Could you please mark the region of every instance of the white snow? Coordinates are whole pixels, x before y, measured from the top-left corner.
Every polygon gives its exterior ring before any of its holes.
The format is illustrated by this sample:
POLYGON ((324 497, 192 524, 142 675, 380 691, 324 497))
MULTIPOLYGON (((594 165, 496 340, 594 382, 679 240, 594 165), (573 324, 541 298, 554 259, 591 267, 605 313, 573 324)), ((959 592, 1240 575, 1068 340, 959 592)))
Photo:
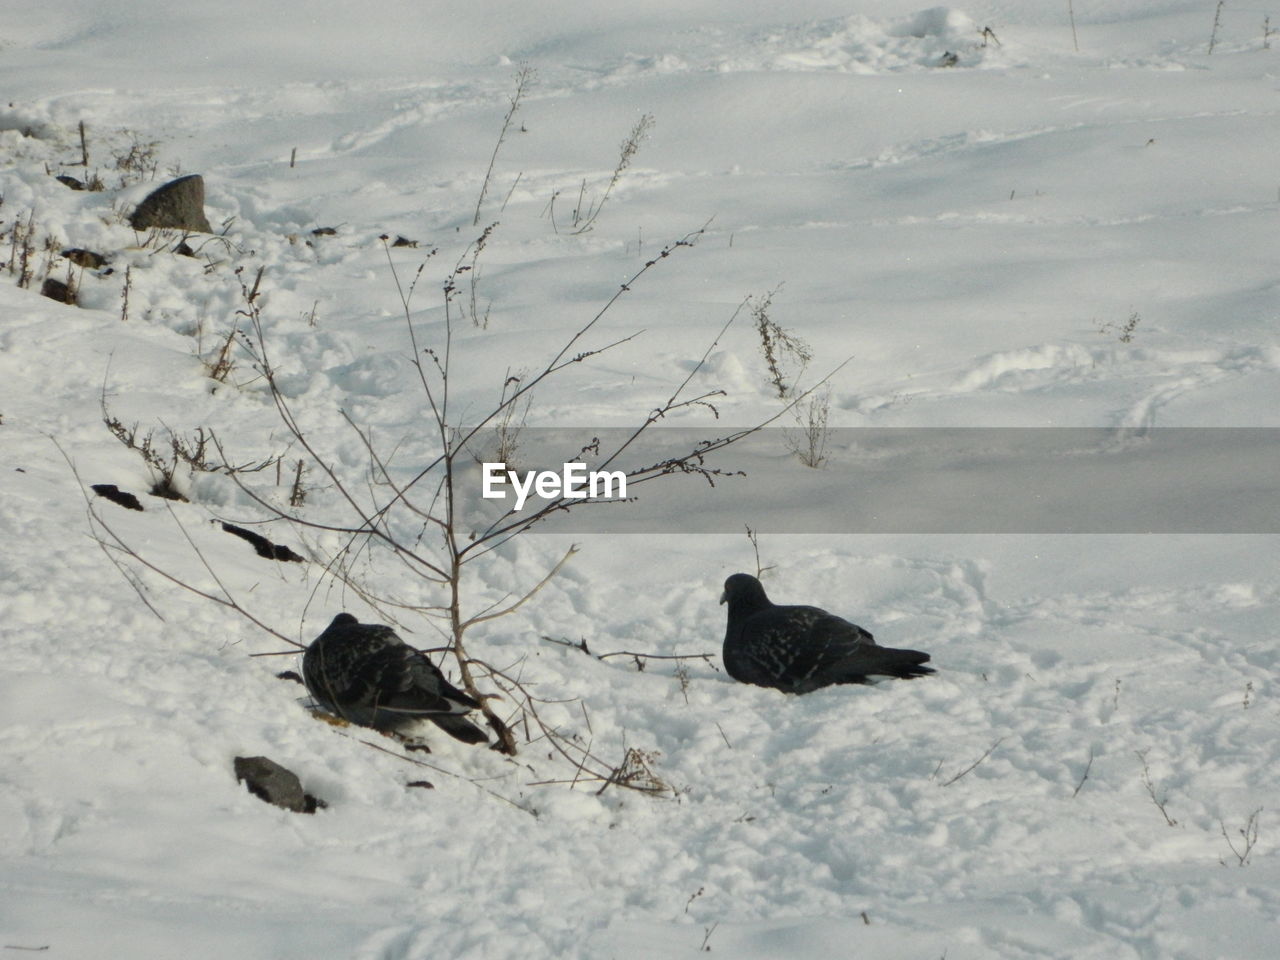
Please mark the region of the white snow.
MULTIPOLYGON (((275 677, 297 663, 266 630, 134 563, 128 582, 94 541, 86 500, 143 558, 204 592, 228 591, 268 626, 305 644, 340 610, 379 617, 324 572, 344 538, 278 524, 254 528, 312 558, 305 565, 267 562, 212 521, 254 524, 266 515, 224 475, 178 472, 190 504, 149 497, 150 470, 103 425, 104 411, 160 446, 213 429, 236 465, 283 459, 249 480, 283 505, 301 456, 243 351, 224 384, 206 375, 262 268, 262 317, 283 394, 342 479, 360 489, 372 478, 359 428, 410 475, 434 450, 389 258, 406 286, 426 259, 410 309, 423 346, 443 341, 442 281, 487 224, 498 222, 453 306, 453 403, 468 416, 490 409, 508 373, 537 369, 663 246, 705 227, 696 245, 660 262, 611 308, 588 347, 640 334, 537 388, 528 425, 592 430, 636 424, 681 383, 744 298, 775 291, 769 315, 813 349, 804 384, 851 358, 831 380, 830 427, 1276 427, 1280 421, 1280 294, 1275 247, 1279 42, 1264 47, 1264 9, 1225 7, 1211 55, 1214 2, 1076 0, 1076 51, 1066 5, 1016 0, 923 9, 920 0, 757 2, 374 4, 66 0, 62 5, 7 4, 0 29, 0 949, 69 958, 676 958, 701 953, 739 958, 1272 958, 1280 900, 1277 836, 1280 555, 1274 522, 1249 533, 841 533, 853 507, 930 487, 894 478, 845 432, 818 473, 780 455, 762 466, 768 489, 721 480, 703 517, 687 477, 654 485, 640 533, 526 534, 470 568, 465 600, 476 611, 530 589, 576 541, 580 551, 530 603, 469 633, 472 654, 516 672, 543 698, 542 718, 613 765, 635 747, 669 790, 658 797, 584 781, 540 739, 511 759, 434 735, 430 756, 310 717, 301 687, 275 677), (719 668, 723 578, 757 564, 743 525, 755 526, 772 599, 819 605, 868 627, 882 643, 931 651, 936 677, 793 697, 732 683, 719 668), (177 174, 202 173, 216 238, 193 236, 197 258, 178 256, 128 229, 123 217, 151 188, 177 174), (234 781, 232 758, 262 753, 292 769, 329 807, 309 817, 267 806, 234 781), (646 113, 657 121, 588 233, 572 233, 573 206, 603 196, 624 137, 646 113), (38 296, 44 274, 65 280, 69 246, 110 254, 109 270, 76 269, 79 307, 38 296), (477 226, 475 204, 521 66, 537 73, 499 152, 477 226), (770 504, 792 498, 831 527, 805 536, 768 530, 770 504), (597 659, 543 637, 610 652, 714 654, 694 661, 597 659), (87 491, 106 482, 139 495, 146 512, 127 511, 87 491), (19 288, 17 232, 34 229, 33 283, 19 288), (71 191, 53 177, 98 172, 107 190, 71 191), (153 164, 140 178, 115 166, 132 149, 153 164), (91 167, 76 166, 85 122, 91 167)), ((672 421, 712 437, 780 410, 756 333, 745 314, 716 345, 692 386, 727 394, 672 421)), ((420 580, 371 554, 354 573, 416 603, 438 599, 420 580)), ((302 517, 349 522, 332 484, 311 468, 302 517)), ((974 458, 956 468, 958 503, 998 497, 974 458)), ((1191 457, 1168 470, 1193 486, 1232 470, 1191 457)), ((404 616, 405 635, 424 648, 441 642, 425 619, 404 616)), ((1240 487, 1275 491, 1250 457, 1240 487)))

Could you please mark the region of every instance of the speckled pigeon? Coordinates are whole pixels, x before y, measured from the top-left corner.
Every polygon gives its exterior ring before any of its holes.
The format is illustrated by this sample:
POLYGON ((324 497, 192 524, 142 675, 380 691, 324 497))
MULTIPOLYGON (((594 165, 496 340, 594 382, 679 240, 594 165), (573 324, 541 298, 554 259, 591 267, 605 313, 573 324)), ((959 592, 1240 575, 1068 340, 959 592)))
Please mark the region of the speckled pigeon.
POLYGON ((354 724, 411 737, 420 720, 429 720, 455 738, 468 744, 488 741, 484 732, 461 715, 480 706, 472 697, 453 686, 424 654, 405 643, 390 626, 359 623, 353 615, 341 612, 306 649, 303 659, 303 676, 308 690, 320 708, 354 724))
POLYGON ((727 673, 738 681, 802 694, 833 684, 867 683, 875 676, 914 678, 936 672, 924 665, 931 657, 920 651, 887 648, 877 645, 869 631, 813 606, 782 606, 771 603, 758 579, 742 572, 727 578, 720 603, 728 603, 728 621, 722 656, 727 673))

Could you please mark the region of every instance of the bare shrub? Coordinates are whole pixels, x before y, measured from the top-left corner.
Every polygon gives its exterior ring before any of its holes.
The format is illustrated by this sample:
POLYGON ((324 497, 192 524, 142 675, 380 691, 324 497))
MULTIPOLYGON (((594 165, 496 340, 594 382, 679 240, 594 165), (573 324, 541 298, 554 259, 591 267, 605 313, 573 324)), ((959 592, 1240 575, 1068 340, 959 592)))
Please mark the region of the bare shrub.
MULTIPOLYGON (((403 283, 387 238, 382 242, 403 321, 412 386, 421 401, 414 442, 422 445, 421 461, 405 462, 406 438, 381 438, 368 426, 339 411, 349 435, 341 438, 308 426, 304 412, 283 387, 262 309, 262 270, 249 282, 242 278, 241 362, 251 366, 282 427, 289 447, 302 460, 295 473, 295 492, 305 471, 327 494, 326 513, 295 495, 287 506, 242 468, 225 471, 270 523, 289 524, 300 536, 339 537, 320 574, 394 624, 411 618, 437 633, 465 691, 476 700, 503 753, 517 754, 519 742, 534 743, 573 766, 572 782, 591 781, 659 794, 667 788, 653 770, 654 754, 629 748, 619 763, 608 762, 592 743, 543 718, 546 705, 565 702, 533 693, 517 667, 499 665, 474 654, 469 643, 477 628, 517 613, 539 593, 577 553, 576 544, 493 602, 474 598, 486 588, 478 563, 557 513, 598 506, 564 491, 515 511, 472 513, 469 487, 475 486, 474 449, 492 435, 513 454, 535 393, 547 381, 627 344, 635 335, 604 335, 602 321, 622 298, 670 258, 695 246, 701 229, 668 244, 646 261, 541 361, 515 377, 508 374, 489 409, 459 406, 456 385, 464 372, 453 346, 460 324, 477 322, 477 308, 466 282, 488 230, 466 247, 440 286, 441 307, 428 343, 411 306, 427 260, 403 283), (360 446, 366 462, 354 469, 339 452, 352 439, 360 446), (406 572, 398 579, 381 576, 387 570, 406 572)), ((656 461, 630 462, 641 436, 665 418, 697 406, 718 417, 715 403, 724 391, 693 386, 740 310, 734 312, 681 379, 636 413, 633 424, 609 446, 587 436, 572 453, 580 459, 590 453, 595 470, 620 471, 629 487, 678 475, 695 475, 711 483, 729 474, 714 466, 714 455, 782 417, 814 389, 790 398, 776 413, 749 427, 713 429, 686 449, 656 461)), ((150 563, 90 510, 99 542, 116 563, 129 557, 174 583, 261 625, 265 624, 219 581, 217 590, 198 588, 150 563)), ((223 438, 210 431, 211 463, 232 464, 223 438)), ((522 70, 499 141, 499 148, 530 76, 522 70)))
POLYGON ((795 382, 812 358, 811 350, 803 340, 783 328, 771 318, 770 313, 774 297, 782 287, 778 286, 761 297, 748 297, 747 302, 761 345, 761 350, 769 372, 769 381, 781 400, 793 394, 795 382), (798 367, 793 375, 788 372, 790 366, 798 367))
POLYGON ((459 270, 466 272, 469 291, 469 302, 471 319, 474 326, 487 329, 489 322, 490 305, 486 305, 484 316, 480 316, 478 304, 478 294, 480 273, 479 258, 484 251, 493 232, 499 224, 495 222, 484 229, 480 236, 469 246, 469 265, 459 270))
MULTIPOLYGON (((466 428, 453 421, 450 400, 452 356, 448 348, 453 322, 464 313, 456 307, 459 267, 453 270, 443 285, 447 337, 442 348, 422 346, 409 306, 418 278, 405 290, 387 253, 400 297, 418 385, 439 454, 406 480, 390 467, 388 457, 355 422, 347 421, 365 445, 375 483, 365 492, 353 488, 296 417, 289 400, 280 389, 256 297, 248 298, 249 349, 288 433, 352 511, 347 546, 330 566, 330 572, 378 610, 411 610, 427 616, 445 636, 467 692, 484 704, 483 712, 505 751, 515 753, 516 741, 510 722, 536 715, 531 698, 512 677, 467 653, 465 637, 470 628, 513 613, 530 600, 575 552, 571 548, 543 579, 499 607, 475 611, 465 609, 463 584, 471 564, 554 513, 583 505, 583 501, 560 495, 523 514, 506 513, 482 529, 465 531, 460 515, 462 459, 481 431, 498 430, 505 421, 508 431, 533 390, 548 378, 629 341, 629 336, 598 346, 587 346, 583 341, 632 284, 675 252, 694 245, 696 234, 674 242, 646 264, 535 373, 518 380, 508 378, 495 407, 466 428), (441 600, 424 607, 361 582, 350 559, 374 551, 386 551, 410 567, 441 600), (483 677, 514 696, 522 706, 516 715, 499 716, 477 684, 483 677), (417 517, 417 529, 433 531, 434 543, 420 535, 406 536, 399 516, 417 517)), ((758 426, 704 441, 682 456, 624 470, 629 485, 681 473, 716 477, 717 471, 705 463, 708 456, 755 430, 758 426)), ((667 400, 648 413, 616 450, 600 452, 599 469, 611 468, 641 433, 677 409, 710 403, 721 391, 684 395, 696 372, 705 364, 706 354, 667 400)), ((280 520, 287 517, 268 499, 242 483, 242 489, 280 520)), ((294 515, 290 521, 306 528, 309 522, 294 515)))
POLYGON ((811 394, 804 400, 792 406, 792 415, 796 424, 796 428, 784 428, 783 436, 789 450, 804 466, 816 469, 821 468, 827 461, 826 453, 829 437, 828 423, 831 392, 829 386, 811 394))
POLYGON ((473 226, 479 225, 483 204, 489 188, 498 155, 509 131, 511 123, 529 88, 536 80, 536 72, 527 64, 522 66, 515 75, 516 88, 509 99, 509 108, 504 118, 499 135, 482 182, 473 219, 473 226))
MULTIPOLYGON (((150 494, 172 500, 188 501, 183 491, 186 486, 185 477, 197 472, 218 473, 229 475, 260 472, 281 461, 279 456, 232 465, 221 459, 210 459, 217 445, 213 434, 200 427, 188 438, 162 425, 168 439, 157 439, 154 428, 142 433, 138 423, 127 426, 108 409, 105 384, 99 398, 102 419, 109 432, 126 447, 137 452, 147 466, 151 478, 150 494), (182 468, 186 468, 183 483, 177 482, 182 468)), ((301 470, 294 487, 300 482, 301 470)))
POLYGON ((1108 321, 1100 325, 1098 332, 1104 334, 1114 333, 1119 342, 1127 344, 1133 341, 1135 332, 1141 321, 1141 317, 1137 311, 1133 311, 1124 323, 1119 323, 1112 321, 1108 321))
MULTIPOLYGON (((648 137, 656 122, 652 114, 645 113, 636 123, 628 135, 620 144, 618 161, 610 179, 599 197, 587 197, 587 180, 583 180, 579 188, 577 201, 571 213, 570 230, 571 234, 581 234, 591 230, 612 193, 638 152, 641 145, 648 137)), ((550 203, 550 211, 553 228, 558 233, 558 227, 555 220, 554 203, 560 192, 556 191, 550 203)))
MULTIPOLYGON (((414 372, 437 453, 431 461, 410 472, 392 465, 392 450, 377 444, 365 428, 346 417, 347 424, 365 447, 370 483, 356 485, 344 475, 337 461, 303 425, 280 386, 256 296, 249 301, 247 347, 292 443, 343 505, 348 518, 338 525, 308 519, 295 510, 287 512, 237 474, 234 478, 244 492, 273 518, 306 530, 342 532, 345 544, 329 561, 325 572, 389 619, 406 613, 425 618, 441 635, 460 676, 460 685, 483 705, 481 709, 503 752, 516 754, 519 739, 543 741, 575 768, 575 776, 635 788, 646 779, 636 771, 637 755, 620 765, 607 764, 592 748, 544 721, 539 708, 552 701, 534 695, 516 674, 470 653, 468 633, 481 625, 513 614, 531 600, 577 552, 573 546, 535 582, 526 584, 498 603, 475 608, 467 600, 475 563, 554 514, 592 503, 561 494, 519 513, 509 512, 477 527, 473 518, 464 521, 464 469, 481 434, 521 420, 533 391, 551 377, 629 342, 630 335, 597 345, 586 342, 610 309, 642 278, 670 256, 695 244, 697 233, 671 243, 636 272, 540 366, 518 378, 507 377, 494 407, 462 427, 450 399, 455 364, 449 346, 455 324, 465 318, 467 310, 458 308, 458 267, 443 283, 445 330, 442 344, 424 347, 409 308, 422 268, 406 289, 401 283, 387 247, 388 260, 400 298, 414 372), (363 571, 381 558, 409 569, 434 599, 427 602, 390 591, 370 581, 363 571), (510 705, 500 714, 496 704, 505 700, 510 705)), ((699 441, 684 453, 654 463, 624 464, 624 454, 647 429, 676 411, 695 406, 710 408, 722 391, 689 392, 690 385, 732 322, 731 317, 682 381, 610 449, 593 448, 597 468, 622 470, 629 486, 679 474, 695 474, 711 481, 726 475, 707 462, 715 453, 762 428, 791 409, 790 403, 767 421, 699 441)))
POLYGON ((509 465, 518 462, 522 432, 527 422, 533 399, 532 394, 525 394, 520 403, 506 404, 507 392, 517 389, 528 373, 522 370, 513 375, 509 373, 505 379, 499 404, 501 410, 494 428, 494 438, 496 446, 495 460, 509 465))
POLYGON ((1259 829, 1259 818, 1263 808, 1258 808, 1250 814, 1244 827, 1237 830, 1237 834, 1241 838, 1238 845, 1232 838, 1228 831, 1224 821, 1219 820, 1221 832, 1232 853, 1236 857, 1237 865, 1242 867, 1248 864, 1258 839, 1259 829))
POLYGON ((159 167, 158 151, 161 141, 148 141, 141 138, 136 132, 127 130, 123 132, 128 141, 113 153, 114 168, 121 174, 119 184, 121 188, 145 181, 155 180, 159 167))
POLYGON ((232 349, 236 342, 237 329, 233 327, 224 337, 219 347, 210 358, 204 359, 207 376, 218 382, 226 382, 234 368, 235 361, 232 355, 232 349))
POLYGON ((25 222, 20 215, 9 228, 9 256, 7 262, 7 269, 11 276, 17 276, 16 284, 21 288, 29 287, 33 278, 33 258, 36 246, 35 242, 36 232, 34 220, 34 210, 29 210, 25 222))
POLYGON ((126 266, 124 281, 121 291, 121 307, 120 320, 125 323, 129 318, 129 304, 132 285, 132 264, 126 266))

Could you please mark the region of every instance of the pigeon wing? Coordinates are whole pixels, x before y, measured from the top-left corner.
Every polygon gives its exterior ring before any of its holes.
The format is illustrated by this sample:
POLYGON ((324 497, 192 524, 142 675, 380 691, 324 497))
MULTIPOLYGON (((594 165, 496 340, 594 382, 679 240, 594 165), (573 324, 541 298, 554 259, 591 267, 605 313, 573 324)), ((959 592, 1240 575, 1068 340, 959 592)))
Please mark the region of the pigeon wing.
POLYGON ((873 676, 911 678, 931 674, 935 670, 922 665, 931 659, 929 655, 918 651, 889 648, 878 645, 871 634, 863 628, 833 615, 824 613, 814 622, 811 632, 811 640, 815 653, 815 663, 809 679, 815 684, 811 689, 835 683, 865 683, 873 676))
POLYGON ((831 683, 851 657, 856 657, 864 647, 875 647, 873 636, 860 627, 813 606, 778 606, 763 617, 769 623, 762 631, 766 642, 773 647, 775 658, 781 653, 776 666, 780 687, 799 693, 808 692, 831 683))
POLYGON ((819 664, 821 651, 814 647, 812 636, 815 625, 824 614, 815 608, 771 606, 751 615, 742 622, 735 637, 725 646, 731 675, 745 682, 789 690, 806 679, 819 664))

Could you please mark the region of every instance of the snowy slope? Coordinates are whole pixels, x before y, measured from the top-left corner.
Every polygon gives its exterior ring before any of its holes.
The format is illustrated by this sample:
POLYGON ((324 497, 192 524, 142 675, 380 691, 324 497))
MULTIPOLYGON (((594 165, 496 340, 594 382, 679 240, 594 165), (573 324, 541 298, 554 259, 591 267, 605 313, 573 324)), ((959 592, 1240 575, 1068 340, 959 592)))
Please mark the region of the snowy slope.
MULTIPOLYGON (((58 10, 11 3, 0 28, 0 624, 0 945, 55 957, 670 958, 703 951, 730 956, 1270 958, 1280 894, 1274 839, 1280 553, 1274 534, 953 534, 766 531, 758 545, 770 596, 848 615, 888 644, 931 651, 936 678, 793 697, 732 684, 718 665, 723 577, 758 563, 744 530, 803 485, 812 513, 844 517, 866 474, 853 427, 1276 427, 1280 374, 1275 239, 1276 51, 1263 46, 1263 11, 1224 9, 1212 55, 1213 3, 1076 1, 1076 50, 1066 5, 1017 0, 924 10, 912 3, 726 3, 579 4, 225 3, 203 9, 73 0, 58 10), (527 606, 470 634, 473 654, 512 671, 543 698, 542 720, 611 764, 644 750, 663 789, 657 797, 584 781, 539 738, 511 758, 434 737, 430 756, 310 718, 302 688, 276 677, 297 662, 268 631, 132 562, 127 581, 93 539, 87 485, 109 483, 142 496, 140 514, 94 497, 91 509, 142 557, 192 586, 235 599, 268 626, 304 644, 339 610, 379 616, 324 572, 342 537, 278 524, 263 530, 311 559, 273 564, 214 524, 259 522, 265 514, 224 475, 178 472, 188 504, 147 497, 151 471, 103 425, 105 413, 159 444, 214 429, 233 463, 281 462, 248 477, 262 495, 286 503, 300 450, 243 351, 223 383, 206 375, 262 269, 261 316, 284 393, 341 480, 363 490, 369 460, 345 413, 409 474, 435 452, 390 261, 405 286, 426 260, 408 312, 425 344, 444 340, 442 283, 486 225, 497 223, 455 303, 453 402, 468 415, 490 409, 508 372, 537 369, 663 246, 701 229, 697 243, 654 266, 605 314, 589 345, 636 338, 538 387, 527 422, 590 432, 635 423, 679 385, 745 297, 774 292, 769 315, 813 350, 802 384, 849 360, 831 379, 830 426, 843 430, 820 477, 780 456, 775 488, 719 483, 714 534, 680 535, 699 521, 676 480, 650 496, 661 517, 639 533, 525 535, 474 566, 465 599, 478 610, 533 586, 575 541, 580 551, 527 606), (217 237, 186 258, 127 228, 122 215, 160 181, 201 172, 217 237), (232 757, 263 754, 289 766, 328 807, 310 818, 267 807, 234 781, 232 757), (648 113, 656 122, 589 232, 572 233, 574 203, 603 195, 627 133, 648 113), (77 308, 37 296, 43 273, 65 279, 69 246, 110 254, 109 267, 80 271, 77 308), (499 152, 477 225, 476 204, 520 67, 536 72, 499 152), (692 661, 597 659, 556 640, 604 652, 712 654, 692 661), (17 238, 30 225, 35 283, 18 287, 17 238), (93 172, 108 190, 72 192, 50 175, 93 172), (85 122, 92 163, 75 167, 85 122)), ((695 434, 755 423, 781 410, 746 310, 691 382, 726 395, 672 419, 695 434)), ((311 467, 301 516, 322 524, 349 521, 335 487, 311 467)), ((422 603, 434 598, 423 582, 374 557, 357 575, 422 603)), ((403 617, 405 636, 424 648, 441 642, 425 619, 403 617)), ((1188 457, 1188 483, 1209 469, 1188 457)))

